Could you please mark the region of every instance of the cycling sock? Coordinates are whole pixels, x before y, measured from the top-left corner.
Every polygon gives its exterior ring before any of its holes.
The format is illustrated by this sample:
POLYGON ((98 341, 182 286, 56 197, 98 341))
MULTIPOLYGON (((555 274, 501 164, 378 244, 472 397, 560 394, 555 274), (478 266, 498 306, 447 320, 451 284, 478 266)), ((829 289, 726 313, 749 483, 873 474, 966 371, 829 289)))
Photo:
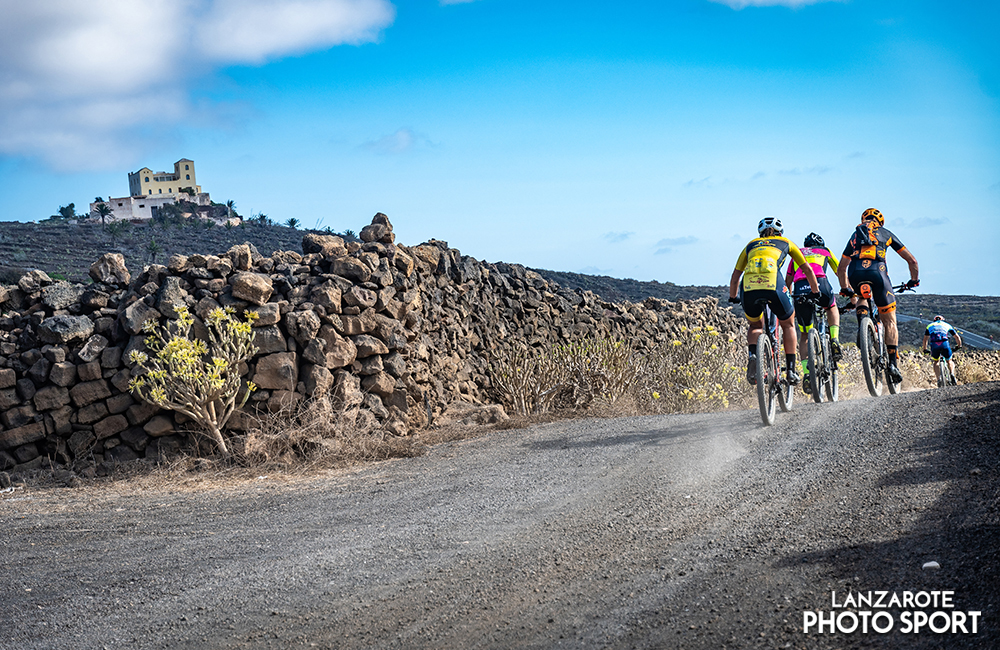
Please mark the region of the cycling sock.
POLYGON ((898 346, 887 345, 887 349, 889 358, 891 363, 897 364, 898 360, 898 346))
POLYGON ((790 369, 794 369, 796 360, 796 354, 786 354, 786 366, 790 369))
POLYGON ((829 330, 831 338, 835 341, 839 341, 839 333, 840 325, 830 325, 829 330))
POLYGON ((801 369, 804 375, 808 370, 807 362, 808 364, 808 360, 804 359, 800 362, 801 369))

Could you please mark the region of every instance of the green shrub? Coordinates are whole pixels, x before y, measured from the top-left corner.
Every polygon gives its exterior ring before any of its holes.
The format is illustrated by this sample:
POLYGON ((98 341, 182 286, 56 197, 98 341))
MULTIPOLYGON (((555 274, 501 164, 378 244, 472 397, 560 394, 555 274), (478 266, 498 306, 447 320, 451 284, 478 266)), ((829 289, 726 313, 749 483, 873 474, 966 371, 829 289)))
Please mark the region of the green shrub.
POLYGON ((159 326, 153 319, 144 324, 145 344, 153 356, 135 350, 130 355, 130 361, 138 367, 130 383, 130 390, 140 398, 159 407, 185 414, 202 427, 223 456, 229 456, 229 451, 221 431, 235 410, 243 406, 255 387, 252 382, 243 385, 239 366, 255 355, 258 349, 253 345, 254 333, 251 326, 257 314, 247 311, 245 321, 235 320, 232 308, 213 310, 207 319, 208 341, 192 338, 190 334, 194 320, 186 307, 174 307, 180 316, 172 325, 159 326))

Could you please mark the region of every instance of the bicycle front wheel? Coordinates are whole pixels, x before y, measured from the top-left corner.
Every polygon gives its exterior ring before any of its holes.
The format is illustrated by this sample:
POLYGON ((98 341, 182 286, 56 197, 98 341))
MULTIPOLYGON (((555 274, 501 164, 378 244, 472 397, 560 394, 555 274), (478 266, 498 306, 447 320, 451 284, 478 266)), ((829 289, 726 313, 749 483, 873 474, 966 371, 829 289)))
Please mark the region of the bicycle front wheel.
POLYGON ((819 333, 814 328, 809 331, 807 339, 807 350, 808 356, 807 360, 808 378, 811 394, 815 403, 821 403, 823 399, 824 377, 826 370, 824 360, 823 350, 821 345, 819 333))
POLYGON ((881 374, 881 357, 875 324, 870 318, 864 317, 859 326, 859 345, 863 372, 868 389, 871 395, 877 397, 881 395, 884 387, 881 374))
POLYGON ((774 366, 774 358, 770 343, 766 335, 761 335, 757 342, 757 354, 756 387, 761 417, 765 426, 769 426, 774 423, 776 411, 776 388, 777 370, 774 366))
POLYGON ((830 341, 830 336, 824 336, 823 341, 825 364, 829 371, 829 375, 825 382, 825 387, 828 401, 836 403, 839 399, 839 371, 837 366, 837 362, 833 360, 830 341))

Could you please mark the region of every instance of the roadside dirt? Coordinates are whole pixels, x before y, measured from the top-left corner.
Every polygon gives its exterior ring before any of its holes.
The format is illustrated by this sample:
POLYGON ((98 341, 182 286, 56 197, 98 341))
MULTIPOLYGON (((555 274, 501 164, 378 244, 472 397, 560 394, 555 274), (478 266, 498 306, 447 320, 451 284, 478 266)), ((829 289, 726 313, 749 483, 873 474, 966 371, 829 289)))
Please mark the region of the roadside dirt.
POLYGON ((17 490, 0 496, 0 648, 560 648, 1000 648, 1000 438, 1000 383, 985 383, 824 405, 799 402, 771 428, 761 428, 756 410, 714 414, 557 422, 433 446, 426 455, 293 481, 268 477, 210 490, 185 487, 131 493, 127 482, 99 489, 17 490), (804 617, 854 593, 952 591, 952 607, 899 607, 884 609, 896 623, 889 633, 803 633, 804 617), (904 614, 979 611, 977 633, 967 633, 903 632, 904 614))

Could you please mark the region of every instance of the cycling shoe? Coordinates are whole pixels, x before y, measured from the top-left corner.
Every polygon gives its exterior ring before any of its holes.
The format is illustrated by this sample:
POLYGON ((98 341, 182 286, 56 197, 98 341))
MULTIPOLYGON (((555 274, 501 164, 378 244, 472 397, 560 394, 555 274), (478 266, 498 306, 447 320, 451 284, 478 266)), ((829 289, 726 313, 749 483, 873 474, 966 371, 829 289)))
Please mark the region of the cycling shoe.
POLYGON ((839 341, 831 339, 830 344, 832 359, 834 361, 840 361, 842 358, 842 351, 841 346, 839 341))

